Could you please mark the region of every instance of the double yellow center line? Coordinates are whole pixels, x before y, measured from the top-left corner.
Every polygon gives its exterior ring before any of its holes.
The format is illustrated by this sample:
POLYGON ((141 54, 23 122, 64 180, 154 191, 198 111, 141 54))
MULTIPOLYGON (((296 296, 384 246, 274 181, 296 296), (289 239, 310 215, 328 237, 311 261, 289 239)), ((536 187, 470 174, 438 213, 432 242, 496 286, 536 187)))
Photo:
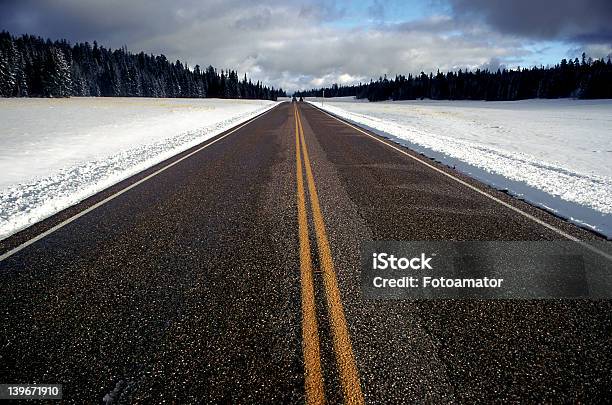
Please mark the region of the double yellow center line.
POLYGON ((304 163, 318 250, 329 317, 333 345, 345 403, 350 404, 363 404, 364 400, 360 385, 359 375, 356 365, 340 295, 330 247, 321 210, 304 135, 299 109, 294 105, 296 148, 298 223, 302 296, 302 312, 303 344, 305 367, 305 383, 306 401, 310 404, 321 404, 325 402, 324 384, 321 366, 319 337, 316 313, 312 261, 309 238, 308 222, 302 163, 302 153, 304 163))

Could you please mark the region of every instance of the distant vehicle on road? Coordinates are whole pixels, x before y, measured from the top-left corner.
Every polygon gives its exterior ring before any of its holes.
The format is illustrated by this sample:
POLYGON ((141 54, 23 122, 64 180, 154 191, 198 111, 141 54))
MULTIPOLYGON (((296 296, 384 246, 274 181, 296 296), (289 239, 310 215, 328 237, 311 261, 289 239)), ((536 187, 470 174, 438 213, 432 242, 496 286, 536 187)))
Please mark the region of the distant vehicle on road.
POLYGON ((292 102, 296 102, 297 101, 295 96, 292 97, 292 102))
POLYGON ((301 98, 300 96, 299 101, 299 102, 303 102, 304 101, 302 96, 301 98))

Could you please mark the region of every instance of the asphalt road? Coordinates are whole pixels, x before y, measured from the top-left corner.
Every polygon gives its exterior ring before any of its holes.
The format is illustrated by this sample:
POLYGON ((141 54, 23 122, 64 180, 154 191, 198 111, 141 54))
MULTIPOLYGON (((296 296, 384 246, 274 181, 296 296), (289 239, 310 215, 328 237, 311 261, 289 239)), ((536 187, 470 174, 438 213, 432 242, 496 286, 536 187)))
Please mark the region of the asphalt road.
MULTIPOLYGON (((0 262, 0 383, 62 383, 66 403, 293 403, 312 402, 346 403, 607 402, 612 396, 612 305, 610 301, 564 300, 536 301, 387 301, 362 299, 360 291, 359 246, 365 240, 561 240, 559 233, 305 104, 284 103, 236 131, 188 151, 0 243, 0 255, 177 160, 184 159, 0 262)), ((598 240, 596 236, 410 152, 402 150, 557 229, 583 240, 598 240)))

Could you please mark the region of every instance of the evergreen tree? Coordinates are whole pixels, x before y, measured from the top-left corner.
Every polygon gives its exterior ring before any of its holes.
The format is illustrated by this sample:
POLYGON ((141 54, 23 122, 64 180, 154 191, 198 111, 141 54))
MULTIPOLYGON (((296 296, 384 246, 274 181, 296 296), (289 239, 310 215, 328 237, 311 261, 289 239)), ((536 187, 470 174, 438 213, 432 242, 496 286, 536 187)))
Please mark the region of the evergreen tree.
POLYGON ((16 60, 16 52, 14 44, 9 35, 8 39, 4 32, 0 37, 0 95, 4 97, 9 97, 14 96, 17 83, 17 77, 15 69, 16 60))
POLYGON ((125 48, 113 50, 100 46, 94 41, 92 46, 88 43, 79 43, 72 46, 65 41, 51 41, 25 34, 15 39, 7 32, 3 31, 0 35, 0 97, 26 97, 111 96, 159 97, 204 97, 249 98, 263 97, 274 100, 279 96, 287 96, 283 90, 254 85, 245 79, 239 83, 237 72, 230 70, 219 73, 211 66, 203 72, 198 65, 192 71, 186 64, 179 61, 172 63, 163 55, 132 54, 125 48))
POLYGON ((43 89, 44 96, 59 97, 66 97, 70 96, 72 89, 71 70, 70 66, 63 53, 59 48, 51 47, 46 57, 44 68, 43 89))
POLYGON ((482 100, 515 100, 531 98, 554 98, 567 97, 590 98, 612 98, 612 61, 594 60, 583 54, 580 62, 577 57, 572 61, 563 59, 559 64, 549 67, 518 68, 514 70, 499 69, 493 73, 487 70, 448 72, 444 74, 439 71, 434 75, 422 72, 416 77, 399 75, 390 81, 386 76, 370 83, 351 86, 333 85, 327 88, 314 89, 294 93, 299 97, 321 97, 324 91, 326 97, 351 96, 366 98, 371 101, 390 100, 405 100, 429 98, 433 99, 482 100))

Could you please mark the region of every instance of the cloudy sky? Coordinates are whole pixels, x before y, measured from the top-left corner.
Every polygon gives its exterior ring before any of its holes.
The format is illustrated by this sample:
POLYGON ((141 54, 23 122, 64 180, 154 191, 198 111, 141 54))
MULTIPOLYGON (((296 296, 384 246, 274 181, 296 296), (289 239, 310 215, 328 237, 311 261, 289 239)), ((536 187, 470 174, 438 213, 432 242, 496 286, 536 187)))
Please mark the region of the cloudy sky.
POLYGON ((28 33, 54 38, 64 38, 72 42, 97 40, 100 44, 114 48, 126 45, 130 50, 164 54, 171 60, 179 59, 192 66, 196 64, 235 69, 252 77, 289 90, 341 83, 364 81, 386 74, 390 75, 465 68, 506 66, 510 67, 554 64, 562 58, 579 56, 583 51, 595 58, 612 54, 612 0, 465 0, 367 1, 265 0, 261 1, 233 0, 0 0, 0 28, 15 34, 28 33))

